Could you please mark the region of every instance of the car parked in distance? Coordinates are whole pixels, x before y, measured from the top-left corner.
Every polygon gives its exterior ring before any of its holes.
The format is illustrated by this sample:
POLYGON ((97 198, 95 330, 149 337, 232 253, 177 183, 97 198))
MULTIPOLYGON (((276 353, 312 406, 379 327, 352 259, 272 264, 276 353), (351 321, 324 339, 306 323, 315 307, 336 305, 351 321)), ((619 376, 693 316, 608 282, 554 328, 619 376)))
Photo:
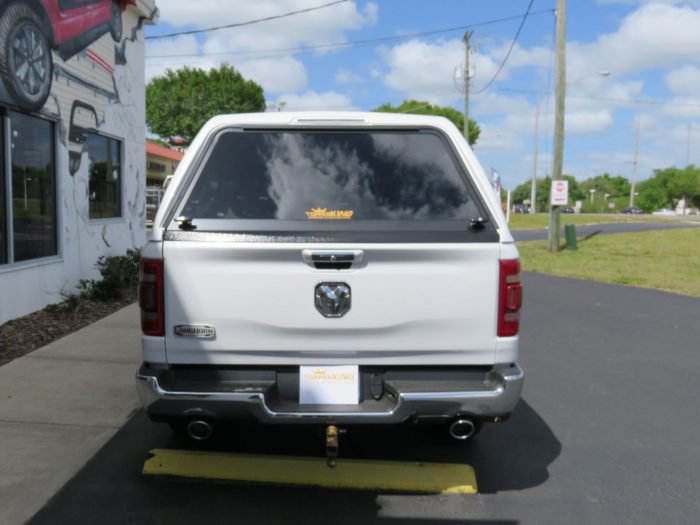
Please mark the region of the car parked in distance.
POLYGON ((643 214, 644 210, 639 207, 635 206, 631 207, 627 207, 623 208, 620 212, 622 214, 632 214, 636 215, 643 214))
POLYGON ((659 216, 674 216, 678 215, 675 210, 664 208, 663 208, 653 212, 652 215, 659 216))
POLYGON ((516 204, 513 208, 513 213, 525 214, 529 213, 529 206, 528 206, 524 204, 516 204))
POLYGON ((561 209, 561 213, 574 214, 575 212, 574 208, 570 207, 566 207, 561 209))

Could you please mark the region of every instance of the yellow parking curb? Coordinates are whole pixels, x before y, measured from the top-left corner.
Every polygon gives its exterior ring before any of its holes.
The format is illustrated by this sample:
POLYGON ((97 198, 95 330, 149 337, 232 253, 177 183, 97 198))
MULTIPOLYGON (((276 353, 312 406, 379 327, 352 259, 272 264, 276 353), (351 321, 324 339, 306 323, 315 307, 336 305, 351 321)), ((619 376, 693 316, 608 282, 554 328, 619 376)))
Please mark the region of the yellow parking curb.
POLYGON ((143 468, 143 474, 278 484, 314 486, 332 488, 454 494, 472 494, 477 492, 475 473, 471 466, 459 464, 363 460, 339 458, 336 468, 327 467, 325 458, 254 455, 161 449, 153 449, 143 468))

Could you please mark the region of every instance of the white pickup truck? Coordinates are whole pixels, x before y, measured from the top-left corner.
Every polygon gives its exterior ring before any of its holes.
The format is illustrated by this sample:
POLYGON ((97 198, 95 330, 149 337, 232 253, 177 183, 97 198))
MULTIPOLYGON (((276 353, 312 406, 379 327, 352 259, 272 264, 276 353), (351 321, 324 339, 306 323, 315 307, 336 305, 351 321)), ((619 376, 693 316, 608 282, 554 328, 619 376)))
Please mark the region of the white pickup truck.
POLYGON ((208 122, 191 145, 165 195, 142 256, 140 298, 144 361, 137 374, 138 393, 151 419, 185 429, 194 439, 207 439, 218 422, 250 418, 267 424, 394 424, 411 421, 443 424, 454 439, 467 440, 485 423, 506 420, 519 400, 524 374, 517 363, 519 319, 522 296, 518 253, 491 185, 461 133, 447 120, 439 117, 374 113, 266 113, 219 116, 208 122))

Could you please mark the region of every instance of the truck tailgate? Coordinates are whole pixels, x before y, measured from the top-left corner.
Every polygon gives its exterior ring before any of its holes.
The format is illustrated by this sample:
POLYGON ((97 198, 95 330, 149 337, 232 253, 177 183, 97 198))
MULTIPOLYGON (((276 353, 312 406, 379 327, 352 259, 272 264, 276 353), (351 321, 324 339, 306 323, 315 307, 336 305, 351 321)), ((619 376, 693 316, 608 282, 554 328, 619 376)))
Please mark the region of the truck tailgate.
POLYGON ((170 363, 205 364, 404 364, 493 364, 496 345, 496 327, 499 243, 393 244, 358 244, 335 246, 293 243, 199 242, 177 240, 164 242, 165 290, 165 329, 167 358, 170 363), (351 290, 351 308, 340 318, 324 317, 315 306, 315 288, 320 283, 345 283, 351 290), (303 258, 303 250, 333 250, 362 252, 362 261, 348 269, 318 269, 303 258), (208 337, 194 337, 186 332, 176 335, 175 326, 213 326, 215 334, 208 337))

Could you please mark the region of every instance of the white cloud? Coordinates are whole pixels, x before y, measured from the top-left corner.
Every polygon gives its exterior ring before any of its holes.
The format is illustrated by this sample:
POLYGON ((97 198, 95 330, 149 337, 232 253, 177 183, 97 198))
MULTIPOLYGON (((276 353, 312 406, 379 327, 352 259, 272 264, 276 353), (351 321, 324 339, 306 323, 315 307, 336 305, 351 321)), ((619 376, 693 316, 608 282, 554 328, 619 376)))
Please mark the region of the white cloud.
POLYGON ((691 118, 700 118, 700 96, 696 96, 694 97, 676 97, 672 99, 665 105, 660 108, 661 112, 668 116, 684 120, 691 118))
POLYGON ((191 35, 183 35, 171 39, 155 40, 148 44, 148 54, 155 57, 151 60, 147 60, 145 70, 146 82, 156 76, 162 75, 167 68, 177 69, 186 63, 182 57, 165 58, 158 55, 190 54, 195 54, 199 52, 199 46, 195 37, 191 35))
POLYGON ((379 19, 378 12, 378 7, 377 3, 373 2, 368 2, 365 6, 363 10, 367 23, 372 25, 377 23, 379 19))
MULTIPOLYGON (((319 44, 343 40, 346 31, 358 29, 377 22, 377 5, 369 3, 362 12, 355 2, 346 2, 322 9, 250 25, 206 33, 207 40, 214 39, 227 43, 226 49, 237 51, 319 44)), ((206 28, 268 17, 320 5, 317 0, 258 0, 254 2, 235 2, 235 9, 224 9, 220 0, 199 0, 195 2, 188 0, 168 0, 160 6, 161 20, 178 27, 206 28)), ((232 7, 234 3, 226 3, 232 7)))
MULTIPOLYGON (((684 164, 689 120, 700 123, 700 30, 700 0, 689 2, 628 2, 638 6, 622 19, 616 30, 593 37, 593 42, 570 42, 567 47, 567 77, 565 171, 583 179, 606 171, 631 176, 634 153, 635 117, 642 123, 638 164, 638 181, 648 177, 655 168, 684 164), (645 93, 645 82, 653 83, 652 75, 663 78, 673 97, 664 104, 640 104, 635 100, 659 98, 645 93), (594 135, 605 135, 603 147, 594 135), (625 125, 618 121, 623 115, 630 120, 625 125), (597 73, 607 69, 611 74, 606 77, 597 73), (594 136, 590 143, 585 137, 594 136)), ((491 92, 473 98, 472 112, 482 124, 482 135, 476 149, 485 161, 503 165, 502 172, 518 182, 530 175, 532 156, 524 153, 531 150, 534 125, 533 94, 520 102, 510 93, 499 92, 497 82, 491 92)), ((526 73, 534 75, 546 71, 544 48, 537 47, 520 50, 517 45, 508 67, 531 67, 526 73)), ((541 145, 551 148, 554 97, 542 100, 540 127, 541 145)), ((700 158, 694 158, 695 144, 700 144, 700 125, 692 124, 691 131, 690 161, 700 163, 700 158)), ((540 162, 540 177, 551 170, 551 162, 540 162)), ((497 51, 489 49, 490 56, 497 57, 497 51)))
POLYGON ((473 114, 482 116, 496 114, 519 115, 524 115, 531 114, 534 124, 534 107, 522 94, 511 95, 507 95, 502 92, 492 91, 487 91, 481 95, 473 96, 470 110, 473 114))
POLYGON ((573 134, 588 134, 601 132, 610 126, 613 122, 613 118, 610 112, 606 110, 600 110, 598 111, 591 111, 567 112, 565 119, 567 133, 573 134))
POLYGON ((342 85, 348 85, 362 82, 364 80, 363 77, 343 68, 337 70, 335 77, 335 83, 342 85))
POLYGON ((616 75, 663 67, 667 67, 686 62, 700 62, 700 33, 697 29, 700 25, 700 11, 687 5, 679 6, 655 3, 644 5, 624 18, 617 32, 601 35, 594 43, 569 43, 567 47, 568 72, 570 77, 574 77, 602 69, 607 69, 616 75))
POLYGON ((431 44, 418 40, 412 40, 381 51, 388 68, 383 77, 383 83, 387 86, 402 93, 407 97, 442 104, 454 102, 460 96, 454 86, 454 75, 455 69, 463 52, 460 41, 454 40, 438 44, 431 44))
POLYGON ((291 57, 281 57, 268 59, 252 60, 236 63, 235 66, 246 78, 256 81, 264 88, 266 92, 274 93, 287 92, 294 92, 303 89, 307 83, 307 77, 305 68, 303 63, 291 57))
POLYGON ((696 95, 700 90, 700 68, 689 65, 683 67, 669 72, 666 76, 666 84, 670 90, 677 94, 691 96, 696 95))
POLYGON ((676 5, 680 4, 693 5, 700 5, 700 0, 597 0, 597 3, 603 5, 611 4, 632 5, 638 5, 650 3, 665 4, 676 5))
MULTIPOLYGON (((530 66, 549 67, 551 56, 551 48, 540 46, 527 49, 517 44, 513 48, 504 69, 499 75, 499 79, 506 78, 509 71, 517 68, 530 66)), ((499 46, 490 47, 487 55, 493 63, 494 67, 488 75, 482 76, 482 84, 485 84, 495 72, 496 66, 500 64, 506 56, 511 45, 510 41, 501 43, 499 46)))
MULTIPOLYGON (((383 84, 402 93, 407 97, 444 105, 455 102, 462 97, 455 75, 458 67, 464 61, 464 48, 461 40, 450 40, 434 44, 415 39, 390 48, 383 49, 381 53, 388 69, 383 73, 383 84)), ((486 78, 494 73, 497 66, 488 56, 476 54, 474 59, 476 74, 486 78)))
MULTIPOLYGON (((483 153, 516 153, 522 150, 523 147, 531 137, 525 132, 523 118, 512 116, 508 116, 502 119, 494 121, 480 123, 481 133, 478 141, 474 149, 480 155, 483 153)), ((534 127, 530 129, 530 134, 534 132, 534 127)))
MULTIPOLYGON (((378 19, 377 3, 369 2, 360 10, 356 2, 344 2, 327 8, 251 25, 209 32, 194 36, 147 41, 146 56, 172 54, 192 54, 201 56, 147 59, 147 79, 161 73, 166 67, 177 68, 185 65, 209 69, 226 61, 250 79, 260 83, 268 93, 298 92, 306 87, 308 80, 303 62, 283 52, 259 52, 263 50, 289 48, 345 41, 348 32, 376 23, 378 19)), ((316 0, 262 0, 254 2, 235 2, 235 9, 224 9, 220 0, 169 0, 160 6, 161 20, 179 28, 206 28, 267 17, 320 5, 316 0)))
POLYGON ((276 104, 284 103, 284 111, 300 111, 333 110, 351 111, 355 109, 352 105, 350 98, 343 94, 332 91, 320 93, 310 90, 300 94, 296 94, 292 93, 278 96, 276 104))

